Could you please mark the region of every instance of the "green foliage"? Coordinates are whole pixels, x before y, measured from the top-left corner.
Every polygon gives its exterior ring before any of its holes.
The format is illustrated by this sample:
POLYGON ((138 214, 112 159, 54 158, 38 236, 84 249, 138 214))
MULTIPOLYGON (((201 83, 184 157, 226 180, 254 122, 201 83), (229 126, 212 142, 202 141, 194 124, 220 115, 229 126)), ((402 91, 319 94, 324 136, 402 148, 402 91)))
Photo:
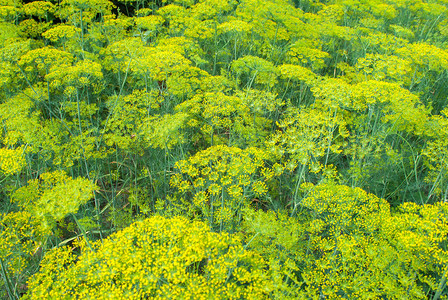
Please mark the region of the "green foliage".
MULTIPOLYGON (((37 256, 50 232, 42 224, 38 218, 35 218, 31 212, 21 211, 1 215, 0 226, 0 237, 2 242, 0 248, 0 257, 2 268, 2 280, 0 283, 1 290, 7 290, 10 296, 15 295, 19 292, 23 292, 23 286, 26 282, 28 275, 28 270, 33 261, 33 256, 37 256)), ((2 291, 0 295, 5 296, 2 291)))
POLYGON ((84 204, 93 197, 93 193, 96 188, 96 186, 86 179, 80 178, 74 179, 68 176, 63 171, 56 171, 48 173, 42 173, 39 179, 30 180, 27 185, 14 192, 12 196, 12 201, 17 203, 25 211, 32 213, 34 217, 42 221, 46 227, 50 228, 54 226, 56 221, 60 221, 68 214, 73 214, 77 212, 80 205, 84 204))
POLYGON ((429 123, 429 130, 431 137, 434 133, 434 138, 428 141, 427 146, 422 150, 422 155, 425 159, 425 163, 428 165, 429 173, 425 180, 434 184, 433 185, 428 196, 429 200, 434 194, 440 196, 440 200, 446 201, 448 194, 448 186, 446 182, 448 178, 447 152, 448 120, 447 121, 448 113, 447 109, 444 109, 441 113, 441 115, 433 116, 431 121, 429 123))
POLYGON ((264 161, 268 156, 258 148, 248 148, 244 150, 234 147, 220 145, 211 147, 194 155, 187 160, 179 161, 175 164, 180 172, 172 176, 169 184, 177 189, 181 196, 191 199, 191 208, 201 213, 202 217, 208 220, 211 227, 218 225, 221 231, 226 228, 230 230, 234 229, 240 221, 242 212, 249 204, 250 199, 256 197, 263 198, 267 192, 266 181, 270 175, 268 171, 262 177, 257 174, 266 168, 264 161))
POLYGON ((40 259, 43 251, 56 226, 66 215, 76 213, 80 206, 92 198, 96 186, 89 181, 81 178, 75 179, 70 178, 64 172, 57 171, 42 174, 40 179, 30 180, 27 185, 15 191, 11 197, 13 202, 19 206, 21 210, 1 215, 0 228, 0 235, 2 242, 0 249, 0 257, 2 265, 2 288, 5 287, 10 296, 24 291, 25 282, 34 263, 40 259))
POLYGON ((250 241, 250 248, 270 258, 271 271, 279 288, 275 298, 295 298, 316 296, 330 298, 379 298, 398 299, 402 298, 425 299, 429 297, 435 298, 445 295, 447 247, 446 233, 448 229, 446 203, 421 206, 414 203, 406 203, 400 206, 397 211, 391 211, 387 202, 358 188, 352 188, 331 183, 319 185, 305 184, 301 188, 305 196, 300 204, 301 212, 299 218, 291 218, 280 212, 248 212, 244 227, 250 241))
POLYGON ((180 0, 170 1, 122 0, 0 1, 0 170, 1 298, 37 297, 60 298, 61 291, 107 297, 165 297, 169 291, 177 292, 176 298, 189 297, 187 293, 204 291, 203 298, 267 298, 278 299, 325 298, 446 299, 446 204, 448 197, 447 67, 448 1, 390 1, 180 0), (158 249, 149 247, 146 232, 154 225, 174 228, 202 228, 186 236, 184 241, 219 250, 218 257, 205 250, 194 260, 192 252, 168 252, 166 238, 158 249), (233 266, 205 271, 210 258, 239 257, 231 248, 258 253, 250 263, 233 266), (158 281, 142 276, 137 261, 151 262, 156 254, 171 258, 163 262, 166 274, 157 273, 158 281), (82 275, 84 270, 114 262, 129 251, 136 278, 121 264, 82 275), (38 284, 55 276, 63 281, 38 284), (172 262, 182 256, 182 268, 172 262), (224 281, 211 279, 226 273, 224 281), (223 237, 227 246, 214 243, 223 237), (125 236, 133 237, 128 245, 125 236))
POLYGON ((228 96, 221 91, 213 92, 198 93, 190 99, 177 106, 175 109, 181 112, 188 112, 189 118, 188 127, 194 128, 196 132, 193 136, 194 141, 199 144, 205 141, 210 145, 221 144, 233 145, 242 147, 247 146, 260 146, 268 135, 272 127, 272 119, 274 119, 284 103, 273 94, 269 92, 253 89, 249 89, 245 92, 241 91, 232 96, 228 96))

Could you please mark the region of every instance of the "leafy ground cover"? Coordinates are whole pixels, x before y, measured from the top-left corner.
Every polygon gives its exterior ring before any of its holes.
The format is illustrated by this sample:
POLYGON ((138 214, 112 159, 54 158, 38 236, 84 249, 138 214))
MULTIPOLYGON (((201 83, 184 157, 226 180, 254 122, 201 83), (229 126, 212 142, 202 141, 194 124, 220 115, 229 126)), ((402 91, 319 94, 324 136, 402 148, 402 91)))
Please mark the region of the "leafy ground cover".
POLYGON ((448 299, 448 1, 414 0, 340 0, 328 1, 298 0, 136 0, 113 1, 101 0, 26 1, 0 0, 0 298, 13 299, 368 299, 448 299))

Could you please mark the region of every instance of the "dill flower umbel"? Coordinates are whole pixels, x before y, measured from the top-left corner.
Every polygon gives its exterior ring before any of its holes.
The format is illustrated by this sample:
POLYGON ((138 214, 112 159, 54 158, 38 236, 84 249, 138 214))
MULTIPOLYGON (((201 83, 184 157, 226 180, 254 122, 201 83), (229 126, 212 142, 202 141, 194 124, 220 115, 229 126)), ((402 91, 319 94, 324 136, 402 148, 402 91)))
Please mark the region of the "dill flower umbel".
POLYGON ((0 171, 6 174, 7 175, 15 174, 21 171, 22 168, 26 165, 26 161, 22 154, 23 151, 20 149, 12 149, 0 148, 0 171))
POLYGON ((100 299, 140 299, 145 298, 174 299, 263 299, 269 293, 270 285, 266 275, 264 259, 252 252, 245 250, 239 239, 226 233, 212 233, 203 222, 192 222, 183 217, 167 218, 156 216, 133 224, 127 228, 112 235, 101 243, 92 244, 93 249, 84 247, 78 259, 69 247, 58 248, 48 253, 41 264, 41 270, 29 282, 29 290, 23 299, 45 299, 65 297, 73 299, 95 298, 100 299))

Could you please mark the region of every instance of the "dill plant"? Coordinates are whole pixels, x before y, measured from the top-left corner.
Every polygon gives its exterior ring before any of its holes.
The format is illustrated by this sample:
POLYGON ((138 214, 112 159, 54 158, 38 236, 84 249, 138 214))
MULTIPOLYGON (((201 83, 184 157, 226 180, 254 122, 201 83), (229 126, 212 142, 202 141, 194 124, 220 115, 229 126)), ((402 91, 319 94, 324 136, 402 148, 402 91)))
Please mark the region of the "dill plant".
POLYGON ((392 210, 386 201, 366 192, 361 189, 330 183, 315 185, 307 183, 300 186, 304 194, 297 217, 291 218, 283 211, 276 212, 248 211, 243 225, 250 248, 267 257, 274 285, 279 289, 272 291, 276 298, 294 298, 316 296, 334 298, 373 298, 377 297, 427 299, 430 294, 437 298, 446 293, 446 240, 445 233, 447 229, 446 203, 421 206, 411 202, 399 206, 397 210, 392 210))
POLYGON ((81 253, 78 258, 68 247, 56 249, 48 253, 42 263, 44 272, 35 275, 30 282, 29 290, 24 299, 46 298, 61 295, 68 298, 103 297, 111 299, 119 299, 125 296, 130 299, 184 297, 222 299, 255 298, 264 299, 271 287, 269 280, 264 269, 264 261, 259 255, 244 249, 240 240, 225 233, 211 233, 208 226, 200 222, 192 222, 183 217, 165 218, 158 216, 135 223, 125 229, 110 236, 102 243, 95 243, 92 250, 81 242, 81 253))
MULTIPOLYGON (((26 298, 45 291, 38 283, 55 275, 72 284, 70 292, 141 296, 147 278, 133 277, 124 265, 115 265, 132 286, 120 285, 109 267, 92 274, 87 272, 90 257, 102 266, 102 256, 115 263, 119 254, 138 265, 148 235, 139 232, 159 226, 193 232, 184 241, 199 245, 203 236, 210 247, 220 248, 220 259, 235 254, 231 248, 251 255, 256 260, 225 269, 227 280, 210 281, 205 274, 208 258, 194 260, 195 253, 185 251, 180 269, 170 261, 162 262, 171 273, 163 275, 150 293, 167 296, 169 287, 186 296, 199 284, 207 296, 219 298, 385 298, 446 299, 446 214, 447 184, 446 145, 447 47, 447 1, 368 1, 200 0, 148 1, 66 0, 59 3, 39 1, 28 2, 3 0, 0 5, 0 139, 1 229, 2 297, 18 298, 27 292, 26 279, 34 273, 26 298), (119 241, 123 241, 123 252, 113 253, 119 241), (75 292, 72 286, 95 282, 75 292), (222 237, 227 247, 215 244, 222 237), (178 281, 196 278, 188 285, 178 281), (168 276, 176 285, 166 284, 168 276)), ((66 287, 47 281, 55 298, 66 287)), ((164 254, 170 246, 161 242, 157 251, 164 254)))
POLYGON ((267 176, 257 176, 258 171, 266 168, 264 160, 269 156, 258 148, 248 148, 244 150, 235 147, 219 146, 213 146, 184 161, 177 161, 176 166, 180 172, 172 176, 170 182, 171 186, 176 188, 181 196, 192 199, 191 208, 200 212, 202 218, 208 221, 210 228, 217 227, 219 231, 228 230, 234 232, 242 218, 242 211, 247 208, 251 197, 264 197, 268 190, 265 182, 268 178, 269 171, 265 173, 267 176))

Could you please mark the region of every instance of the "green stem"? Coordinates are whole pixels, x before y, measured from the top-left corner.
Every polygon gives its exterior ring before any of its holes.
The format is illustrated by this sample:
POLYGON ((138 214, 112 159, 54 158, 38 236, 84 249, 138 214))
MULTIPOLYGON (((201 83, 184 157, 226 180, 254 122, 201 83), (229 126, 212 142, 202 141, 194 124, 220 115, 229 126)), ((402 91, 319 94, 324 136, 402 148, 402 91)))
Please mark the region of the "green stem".
POLYGON ((294 208, 292 212, 291 213, 291 217, 293 217, 297 209, 298 205, 298 204, 296 201, 297 196, 300 185, 302 181, 302 179, 305 169, 306 164, 303 164, 301 167, 301 172, 300 170, 298 181, 297 181, 295 189, 293 198, 294 202, 294 208))
POLYGON ((4 280, 8 295, 11 300, 14 299, 19 299, 18 295, 17 295, 13 289, 11 281, 10 282, 9 277, 5 266, 2 259, 0 258, 1 269, 1 273, 4 280))
POLYGON ((448 271, 448 268, 446 268, 444 273, 439 283, 439 285, 435 294, 432 299, 433 300, 438 300, 442 293, 445 289, 446 285, 446 280, 447 280, 446 276, 448 271))
POLYGON ((88 247, 93 251, 93 248, 89 242, 89 241, 87 237, 86 231, 84 229, 80 224, 78 221, 78 220, 74 214, 73 213, 71 214, 76 223, 78 227, 81 231, 82 235, 84 238, 88 247))

